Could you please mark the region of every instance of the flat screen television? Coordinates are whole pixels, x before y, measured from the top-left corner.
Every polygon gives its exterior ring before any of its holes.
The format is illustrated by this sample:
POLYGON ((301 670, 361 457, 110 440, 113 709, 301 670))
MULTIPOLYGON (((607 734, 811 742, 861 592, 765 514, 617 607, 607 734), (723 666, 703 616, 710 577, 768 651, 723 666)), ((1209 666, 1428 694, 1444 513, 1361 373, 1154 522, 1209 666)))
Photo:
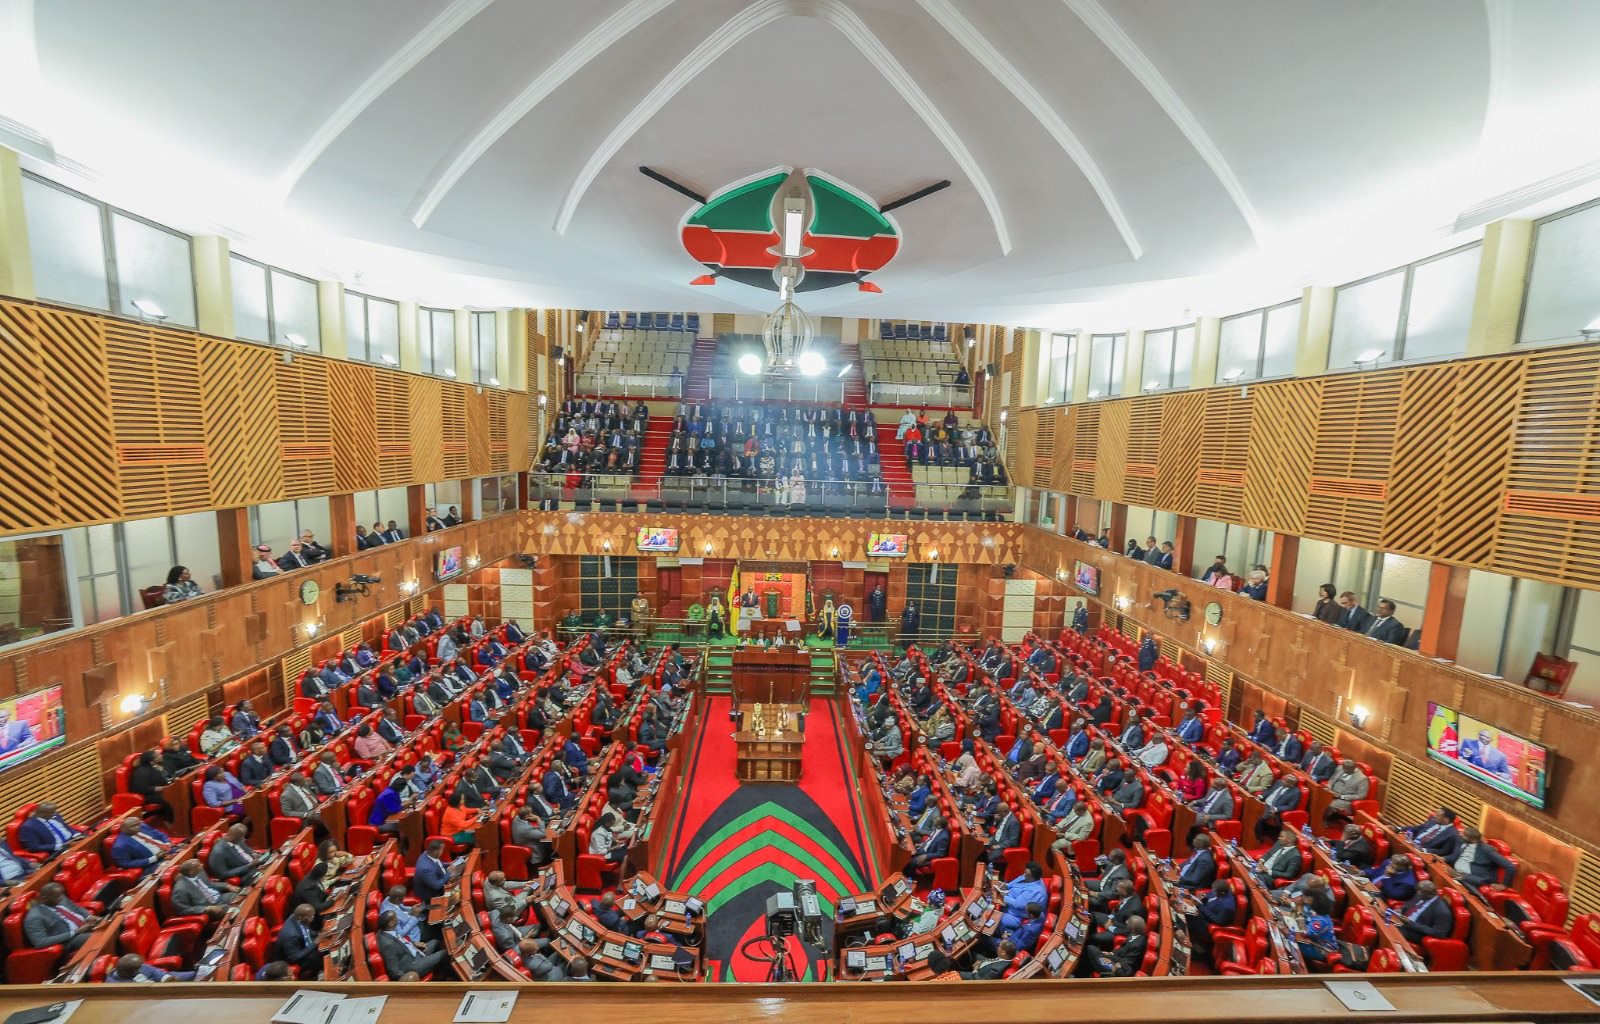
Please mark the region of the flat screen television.
POLYGON ((14 767, 64 744, 66 739, 62 687, 58 685, 0 702, 0 771, 14 767))
POLYGON ((435 555, 435 574, 437 580, 442 581, 458 575, 462 571, 464 564, 462 546, 454 546, 440 550, 435 555))
POLYGON ((893 534, 871 533, 866 551, 869 557, 906 557, 908 550, 908 536, 901 534, 893 534))
POLYGON ((1441 704, 1430 702, 1427 738, 1427 750, 1429 757, 1503 793, 1539 809, 1545 808, 1549 766, 1549 749, 1441 704))
POLYGON ((679 530, 672 528, 639 527, 636 538, 636 546, 639 551, 645 553, 673 553, 679 549, 679 530))
POLYGON ((1096 566, 1076 560, 1073 579, 1077 588, 1091 595, 1098 595, 1100 586, 1100 570, 1096 566))

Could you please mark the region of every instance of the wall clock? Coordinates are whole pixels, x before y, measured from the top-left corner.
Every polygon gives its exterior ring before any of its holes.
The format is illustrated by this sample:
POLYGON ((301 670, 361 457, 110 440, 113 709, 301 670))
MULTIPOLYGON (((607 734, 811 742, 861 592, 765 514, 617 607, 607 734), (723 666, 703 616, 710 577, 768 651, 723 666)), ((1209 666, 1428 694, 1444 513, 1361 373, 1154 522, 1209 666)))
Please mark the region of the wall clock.
POLYGON ((1216 602, 1207 603, 1205 610, 1205 621, 1212 626, 1216 626, 1220 624, 1223 616, 1223 610, 1221 604, 1216 602))
POLYGON ((313 605, 317 602, 320 595, 320 586, 314 579, 308 579, 301 583, 299 590, 299 597, 303 604, 308 606, 313 605))

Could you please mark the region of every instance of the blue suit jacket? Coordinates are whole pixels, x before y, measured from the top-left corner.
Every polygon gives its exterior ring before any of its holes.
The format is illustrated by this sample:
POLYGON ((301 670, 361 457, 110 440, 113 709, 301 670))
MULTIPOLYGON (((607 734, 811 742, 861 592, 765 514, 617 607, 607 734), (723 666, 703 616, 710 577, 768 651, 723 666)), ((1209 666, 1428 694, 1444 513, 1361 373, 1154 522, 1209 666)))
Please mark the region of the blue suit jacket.
POLYGON ((425 901, 430 900, 442 894, 447 880, 447 874, 443 867, 425 854, 418 860, 413 878, 413 892, 420 899, 425 901))
POLYGON ((57 839, 45 822, 36 818, 27 818, 20 824, 18 831, 18 839, 25 850, 36 853, 54 853, 60 848, 57 839))
POLYGON ((542 781, 542 791, 544 796, 552 805, 564 808, 570 806, 574 799, 570 790, 566 788, 564 782, 560 776, 553 768, 546 771, 542 781))
POLYGON ((110 856, 116 866, 122 868, 138 868, 147 870, 156 863, 156 856, 142 844, 126 835, 119 835, 114 841, 110 849, 110 856))
POLYGON ((1042 932, 1043 920, 1042 916, 1023 920, 1008 935, 1020 951, 1032 953, 1042 932))
POLYGON ((1090 747, 1090 738, 1087 731, 1083 730, 1074 735, 1068 743, 1066 752, 1069 758, 1079 759, 1086 756, 1090 747))
POLYGON ((1214 856, 1209 849, 1195 852, 1185 863, 1178 877, 1178 884, 1189 889, 1209 888, 1216 878, 1217 866, 1214 856))

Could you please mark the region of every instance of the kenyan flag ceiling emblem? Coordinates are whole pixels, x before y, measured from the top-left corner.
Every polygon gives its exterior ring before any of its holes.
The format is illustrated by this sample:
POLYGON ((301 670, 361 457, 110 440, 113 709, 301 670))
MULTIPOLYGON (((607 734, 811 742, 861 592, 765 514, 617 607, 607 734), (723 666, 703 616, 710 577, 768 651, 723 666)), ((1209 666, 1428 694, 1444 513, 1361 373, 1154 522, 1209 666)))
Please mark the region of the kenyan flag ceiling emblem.
POLYGON ((867 276, 885 267, 898 253, 902 236, 898 225, 870 199, 849 186, 818 171, 778 167, 725 187, 685 215, 680 230, 684 249, 711 272, 691 282, 707 286, 725 278, 772 291, 779 291, 779 267, 784 264, 782 222, 785 199, 800 199, 804 205, 804 227, 797 255, 790 259, 801 268, 796 292, 816 291, 853 283, 862 291, 881 291, 867 276))

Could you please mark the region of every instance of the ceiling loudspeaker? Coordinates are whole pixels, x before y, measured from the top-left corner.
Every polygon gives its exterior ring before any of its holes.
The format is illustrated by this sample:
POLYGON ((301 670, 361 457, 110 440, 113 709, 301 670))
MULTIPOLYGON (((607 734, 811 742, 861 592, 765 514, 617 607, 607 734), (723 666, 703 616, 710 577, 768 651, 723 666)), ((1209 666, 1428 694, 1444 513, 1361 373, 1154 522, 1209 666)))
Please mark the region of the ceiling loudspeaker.
POLYGON ((1017 569, 1017 566, 1013 563, 1007 563, 1002 566, 1002 573, 1005 578, 1010 578, 1014 577, 1017 569))
POLYGON ((997 364, 989 363, 985 365, 984 371, 987 376, 994 377, 1000 373, 997 364))
POLYGON ((555 360, 559 361, 563 359, 565 355, 564 348, 558 345, 552 348, 550 357, 555 360))

